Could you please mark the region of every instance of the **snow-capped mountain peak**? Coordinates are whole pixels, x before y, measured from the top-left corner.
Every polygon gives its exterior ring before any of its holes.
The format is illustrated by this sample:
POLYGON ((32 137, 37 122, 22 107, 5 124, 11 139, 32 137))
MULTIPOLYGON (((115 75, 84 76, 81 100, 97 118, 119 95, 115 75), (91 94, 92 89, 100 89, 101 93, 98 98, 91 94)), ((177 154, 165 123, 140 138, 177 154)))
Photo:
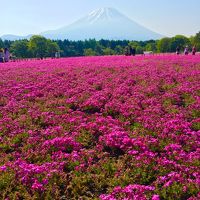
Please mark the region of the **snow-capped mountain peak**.
POLYGON ((95 10, 88 14, 87 19, 92 24, 100 20, 110 20, 122 17, 123 15, 117 11, 117 10, 113 8, 109 8, 105 7, 106 8, 102 8, 95 10))

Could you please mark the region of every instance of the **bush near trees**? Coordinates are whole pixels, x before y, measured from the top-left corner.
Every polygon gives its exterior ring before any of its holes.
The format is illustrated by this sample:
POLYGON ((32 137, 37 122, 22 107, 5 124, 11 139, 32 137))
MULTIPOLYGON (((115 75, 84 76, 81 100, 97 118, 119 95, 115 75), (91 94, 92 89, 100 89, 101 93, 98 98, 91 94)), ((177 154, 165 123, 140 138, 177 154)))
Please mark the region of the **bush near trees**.
POLYGON ((40 57, 40 58, 47 57, 55 57, 55 52, 59 51, 62 57, 88 56, 101 55, 119 55, 124 54, 125 47, 130 46, 136 49, 136 54, 141 54, 145 51, 152 51, 158 53, 175 52, 178 45, 183 52, 185 46, 188 45, 190 49, 195 45, 198 51, 200 51, 200 31, 197 34, 189 38, 185 36, 181 35, 177 35, 173 37, 165 37, 159 40, 138 41, 120 40, 108 40, 102 39, 98 41, 91 39, 83 41, 58 40, 49 40, 42 36, 36 35, 31 37, 30 40, 24 40, 10 41, 6 40, 2 41, 0 38, 0 48, 8 47, 15 56, 19 58, 40 57))
POLYGON ((58 52, 60 49, 57 43, 56 42, 52 42, 52 41, 48 39, 46 44, 47 46, 47 56, 51 57, 49 56, 54 57, 55 56, 55 52, 58 52))
POLYGON ((196 45, 198 51, 200 51, 200 32, 198 32, 194 37, 192 43, 193 41, 193 45, 196 45))
POLYGON ((87 56, 95 56, 96 54, 97 53, 93 50, 91 49, 93 48, 89 48, 84 50, 84 55, 87 56))
POLYGON ((46 38, 42 36, 36 35, 31 37, 28 45, 29 49, 32 53, 34 57, 38 57, 42 59, 47 53, 48 44, 46 43, 48 43, 46 38))
POLYGON ((29 50, 28 45, 29 44, 28 40, 18 40, 14 42, 11 45, 10 50, 16 57, 23 58, 32 57, 31 51, 29 50))
POLYGON ((160 39, 157 44, 157 45, 158 52, 167 53, 165 52, 170 52, 170 45, 171 39, 167 37, 160 39))

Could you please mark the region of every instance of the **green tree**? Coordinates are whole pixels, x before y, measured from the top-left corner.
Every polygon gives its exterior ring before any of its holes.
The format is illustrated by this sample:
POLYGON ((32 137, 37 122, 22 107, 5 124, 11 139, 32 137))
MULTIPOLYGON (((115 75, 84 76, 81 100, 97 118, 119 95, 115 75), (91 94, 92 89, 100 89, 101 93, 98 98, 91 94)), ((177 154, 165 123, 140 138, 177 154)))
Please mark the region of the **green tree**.
POLYGON ((122 46, 118 45, 117 45, 114 50, 115 52, 115 54, 120 55, 122 55, 124 52, 124 48, 122 46))
POLYGON ((143 54, 143 48, 141 46, 137 46, 136 49, 136 54, 143 54))
POLYGON ((195 45, 195 44, 194 40, 195 36, 190 36, 190 38, 189 39, 191 44, 194 45, 195 45))
POLYGON ((114 50, 111 50, 113 49, 106 47, 108 48, 103 49, 103 54, 106 55, 114 55, 114 50))
POLYGON ((31 54, 28 48, 28 40, 17 40, 13 42, 10 48, 11 53, 17 57, 20 58, 24 58, 31 57, 31 54))
POLYGON ((103 51, 104 47, 98 42, 97 42, 95 47, 95 51, 97 55, 103 55, 103 51))
POLYGON ((89 49, 84 49, 84 55, 87 56, 95 56, 96 54, 96 52, 91 48, 87 48, 89 49))
POLYGON ((139 45, 140 46, 139 42, 135 41, 132 41, 128 43, 128 46, 132 46, 131 47, 136 49, 139 45))
POLYGON ((55 56, 55 52, 61 51, 60 50, 60 49, 57 43, 52 41, 48 39, 47 42, 47 55, 51 57, 54 57, 55 56))
POLYGON ((3 48, 4 48, 4 43, 0 37, 0 49, 3 48))
POLYGON ((193 45, 195 45, 198 51, 200 51, 200 32, 199 32, 194 36, 193 45))
POLYGON ((179 47, 182 51, 186 45, 191 46, 190 40, 186 37, 182 35, 176 35, 176 36, 171 38, 170 46, 170 50, 171 52, 175 52, 177 47, 179 46, 179 47))
POLYGON ((163 52, 161 53, 170 52, 170 48, 171 38, 166 37, 161 39, 160 39, 157 44, 158 53, 159 52, 163 52))
POLYGON ((35 35, 31 37, 29 43, 29 50, 33 53, 34 57, 38 57, 42 59, 46 56, 47 52, 48 43, 46 38, 42 36, 38 35, 35 35))
POLYGON ((10 47, 12 43, 12 41, 8 40, 4 40, 3 43, 4 43, 4 47, 9 48, 10 48, 10 47))
POLYGON ((151 51, 156 52, 157 51, 157 47, 155 42, 153 43, 147 43, 145 47, 146 52, 147 51, 151 51))
POLYGON ((136 54, 142 54, 144 49, 143 48, 140 43, 141 42, 134 41, 132 41, 128 43, 128 47, 129 46, 135 49, 136 50, 136 54))

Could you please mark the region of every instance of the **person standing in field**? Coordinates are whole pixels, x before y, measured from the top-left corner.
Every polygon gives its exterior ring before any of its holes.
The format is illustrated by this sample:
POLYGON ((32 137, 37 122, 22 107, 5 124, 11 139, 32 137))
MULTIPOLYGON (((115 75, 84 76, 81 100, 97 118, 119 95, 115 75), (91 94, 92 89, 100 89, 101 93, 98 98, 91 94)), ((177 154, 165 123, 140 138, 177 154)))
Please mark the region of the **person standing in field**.
POLYGON ((177 46, 176 51, 176 55, 179 55, 180 53, 180 48, 181 47, 177 46))
POLYGON ((9 62, 10 58, 10 53, 7 47, 6 49, 5 47, 4 52, 4 60, 5 62, 9 62))
POLYGON ((0 63, 3 63, 4 61, 4 52, 1 48, 0 50, 0 63))
POLYGON ((131 47, 130 48, 130 55, 135 56, 136 51, 135 48, 131 47))
POLYGON ((196 48, 197 47, 193 46, 192 51, 192 55, 195 55, 196 53, 196 48))
POLYGON ((184 52, 185 55, 188 55, 189 53, 188 45, 187 47, 186 45, 184 52))
POLYGON ((130 48, 131 47, 127 46, 125 48, 124 54, 127 56, 131 55, 130 54, 130 48))
POLYGON ((58 58, 56 59, 60 58, 60 52, 56 52, 55 54, 55 58, 58 58))

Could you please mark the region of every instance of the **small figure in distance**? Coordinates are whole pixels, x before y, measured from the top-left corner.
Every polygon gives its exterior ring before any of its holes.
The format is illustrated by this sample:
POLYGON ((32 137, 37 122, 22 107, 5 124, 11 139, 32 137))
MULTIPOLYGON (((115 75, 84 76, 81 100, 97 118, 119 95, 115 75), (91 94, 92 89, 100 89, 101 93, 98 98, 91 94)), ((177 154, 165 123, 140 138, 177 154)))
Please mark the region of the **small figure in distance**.
POLYGON ((130 47, 130 55, 135 56, 136 51, 134 47, 130 47))
POLYGON ((196 53, 196 46, 194 45, 192 49, 192 55, 195 55, 196 53))
POLYGON ((189 50, 187 45, 184 50, 184 54, 187 55, 189 54, 189 50))
POLYGON ((7 47, 6 49, 5 47, 4 52, 4 60, 5 62, 9 62, 10 58, 10 53, 7 47))
POLYGON ((60 58, 60 52, 56 52, 55 54, 55 58, 58 58, 56 59, 60 58))
POLYGON ((130 47, 128 46, 126 46, 124 52, 125 56, 130 56, 130 47))
POLYGON ((179 55, 180 53, 180 48, 181 47, 177 46, 176 51, 176 55, 179 55))
POLYGON ((15 62, 17 59, 17 58, 14 54, 10 53, 10 61, 11 61, 15 62))
POLYGON ((0 49, 0 63, 3 63, 4 61, 4 53, 3 49, 0 49))

